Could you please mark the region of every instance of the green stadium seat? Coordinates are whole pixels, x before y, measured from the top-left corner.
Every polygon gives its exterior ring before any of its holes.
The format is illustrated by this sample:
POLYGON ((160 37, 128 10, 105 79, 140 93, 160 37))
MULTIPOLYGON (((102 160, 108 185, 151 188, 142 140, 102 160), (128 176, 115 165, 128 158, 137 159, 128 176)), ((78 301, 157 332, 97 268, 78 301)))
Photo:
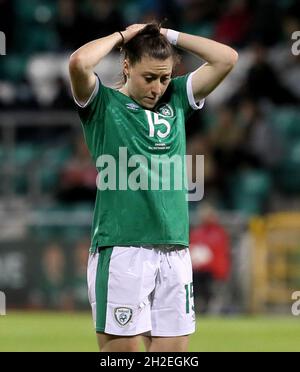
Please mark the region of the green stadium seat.
POLYGON ((287 149, 286 154, 282 162, 278 168, 275 171, 274 177, 276 181, 276 183, 282 191, 286 192, 299 193, 300 191, 300 171, 299 173, 300 167, 300 139, 297 141, 291 141, 287 149))
POLYGON ((14 160, 17 167, 22 167, 26 166, 31 162, 39 159, 40 149, 37 145, 30 143, 26 143, 22 144, 17 144, 14 151, 14 160))
POLYGON ((35 18, 35 12, 36 8, 38 5, 39 1, 37 0, 24 1, 22 0, 14 0, 15 6, 15 12, 18 22, 33 22, 35 18))
POLYGON ((38 177, 39 181, 41 184, 41 188, 42 192, 51 192, 55 191, 56 188, 59 180, 59 169, 57 168, 42 167, 38 172, 38 177))
POLYGON ((230 191, 233 208, 247 215, 253 215, 262 213, 264 210, 266 200, 271 189, 272 184, 270 175, 266 172, 261 170, 243 170, 234 176, 230 181, 230 191))
POLYGON ((16 6, 15 5, 17 19, 18 31, 15 35, 15 39, 14 42, 16 50, 24 54, 30 55, 35 52, 43 51, 47 52, 55 49, 58 44, 57 34, 50 21, 55 17, 57 9, 56 2, 45 0, 33 0, 27 1, 19 0, 15 0, 16 6))
POLYGON ((296 138, 300 139, 300 110, 292 108, 283 108, 281 109, 276 109, 271 115, 271 122, 277 130, 283 137, 283 138, 287 139, 287 143, 289 143, 288 141, 296 138))
POLYGON ((43 151, 43 157, 42 162, 43 166, 39 169, 39 177, 41 184, 41 188, 43 192, 48 192, 52 191, 57 187, 59 179, 59 174, 62 168, 65 164, 68 159, 71 155, 71 148, 67 146, 54 146, 43 151))
POLYGON ((56 2, 48 0, 31 0, 27 1, 21 0, 14 0, 15 6, 15 12, 18 22, 18 24, 23 23, 31 24, 40 20, 42 21, 46 15, 54 16, 56 13, 56 2))
POLYGON ((28 59, 26 56, 20 55, 9 54, 7 55, 1 59, 0 78, 0 79, 7 80, 11 82, 20 82, 25 75, 25 72, 28 59))
MULTIPOLYGON (((90 232, 91 224, 85 225, 75 225, 70 224, 70 221, 67 217, 64 224, 54 225, 56 224, 50 225, 32 226, 30 230, 33 235, 38 239, 42 240, 53 239, 51 240, 60 239, 70 241, 70 242, 79 240, 84 236, 89 236, 90 232)), ((51 213, 68 213, 73 216, 75 211, 87 211, 91 213, 91 221, 92 219, 92 207, 85 203, 78 203, 77 205, 61 203, 57 203, 46 206, 36 207, 34 211, 44 214, 51 215, 51 213)))
POLYGON ((29 185, 30 181, 29 179, 31 171, 29 167, 32 167, 34 163, 38 161, 40 152, 40 146, 30 143, 23 143, 21 144, 17 144, 14 150, 13 154, 13 158, 14 164, 16 171, 13 177, 14 179, 14 191, 18 194, 26 194, 29 190, 29 185))
POLYGON ((62 167, 65 163, 71 156, 72 154, 72 150, 71 146, 65 146, 58 145, 60 146, 55 145, 57 146, 53 146, 46 148, 43 152, 43 162, 50 165, 51 166, 58 166, 62 167))
POLYGON ((4 149, 1 145, 0 148, 0 161, 3 162, 5 158, 4 153, 4 149))

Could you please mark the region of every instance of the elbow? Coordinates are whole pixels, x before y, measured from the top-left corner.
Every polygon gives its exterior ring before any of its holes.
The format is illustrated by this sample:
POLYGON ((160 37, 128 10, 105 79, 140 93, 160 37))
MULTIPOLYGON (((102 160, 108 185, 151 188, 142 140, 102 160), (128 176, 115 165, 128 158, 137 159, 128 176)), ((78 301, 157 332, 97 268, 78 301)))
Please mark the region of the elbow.
POLYGON ((84 69, 84 65, 82 57, 76 52, 75 52, 70 56, 69 61, 69 70, 72 71, 77 71, 82 70, 84 69))
POLYGON ((229 69, 230 70, 234 67, 238 60, 238 56, 239 58, 237 51, 231 48, 229 48, 225 64, 229 69))
POLYGON ((239 56, 237 51, 233 49, 231 49, 231 63, 233 66, 237 63, 239 56))
POLYGON ((233 49, 229 47, 226 47, 219 59, 215 66, 217 66, 219 71, 222 71, 225 75, 229 73, 234 67, 238 60, 238 53, 233 49))

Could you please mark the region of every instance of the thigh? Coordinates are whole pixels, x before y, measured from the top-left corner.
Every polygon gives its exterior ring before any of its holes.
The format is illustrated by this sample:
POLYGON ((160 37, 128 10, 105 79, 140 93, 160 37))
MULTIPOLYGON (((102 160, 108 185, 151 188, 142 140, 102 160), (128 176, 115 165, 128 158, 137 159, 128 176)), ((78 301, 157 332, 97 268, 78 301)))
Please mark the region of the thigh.
POLYGON ((99 252, 98 257, 93 259, 89 264, 89 273, 94 273, 89 280, 89 295, 92 308, 96 331, 101 333, 122 336, 134 336, 151 330, 151 319, 149 295, 153 290, 155 285, 155 275, 156 269, 152 251, 137 247, 111 247, 99 252))
POLYGON ((191 261, 189 251, 187 248, 161 254, 161 265, 159 274, 157 280, 152 302, 151 315, 152 327, 151 336, 165 338, 172 337, 185 336, 195 331, 195 319, 191 261))

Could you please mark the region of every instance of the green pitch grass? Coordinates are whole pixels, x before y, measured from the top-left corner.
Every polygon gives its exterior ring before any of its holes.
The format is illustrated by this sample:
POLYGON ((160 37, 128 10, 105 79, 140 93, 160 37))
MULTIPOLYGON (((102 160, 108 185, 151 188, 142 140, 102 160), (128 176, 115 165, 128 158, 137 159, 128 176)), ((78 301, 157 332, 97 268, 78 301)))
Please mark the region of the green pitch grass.
MULTIPOLYGON (((300 317, 281 317, 267 316, 265 317, 243 317, 223 318, 199 317, 197 323, 197 332, 191 336, 189 351, 300 351, 300 317)), ((0 351, 98 351, 90 313, 55 313, 43 312, 39 313, 25 312, 8 312, 7 316, 0 316, 0 351)))

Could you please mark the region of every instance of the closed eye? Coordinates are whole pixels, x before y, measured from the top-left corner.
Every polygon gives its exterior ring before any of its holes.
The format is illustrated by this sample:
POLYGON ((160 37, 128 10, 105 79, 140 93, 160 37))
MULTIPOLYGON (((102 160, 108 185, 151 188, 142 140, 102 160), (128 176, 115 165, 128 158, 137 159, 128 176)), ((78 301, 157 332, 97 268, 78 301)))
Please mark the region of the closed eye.
POLYGON ((167 83, 170 79, 170 77, 165 77, 161 79, 162 84, 163 83, 167 83))
POLYGON ((152 77, 145 77, 146 82, 149 83, 155 79, 152 77))
MULTIPOLYGON (((144 77, 146 82, 149 83, 157 79, 158 78, 154 77, 147 76, 145 77, 144 77)), ((169 76, 164 76, 166 77, 162 77, 160 80, 160 82, 165 84, 167 82, 171 79, 170 78, 169 76)))

